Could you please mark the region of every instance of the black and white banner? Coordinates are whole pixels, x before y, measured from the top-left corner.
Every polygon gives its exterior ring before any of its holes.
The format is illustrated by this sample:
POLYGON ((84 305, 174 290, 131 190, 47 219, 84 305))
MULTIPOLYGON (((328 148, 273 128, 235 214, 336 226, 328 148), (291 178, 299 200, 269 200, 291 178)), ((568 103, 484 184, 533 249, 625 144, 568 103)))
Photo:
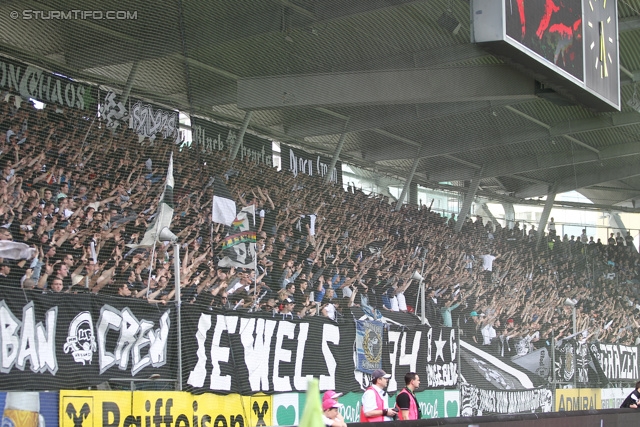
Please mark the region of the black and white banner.
POLYGON ((167 308, 160 309, 138 299, 106 298, 90 294, 73 295, 63 294, 31 294, 25 301, 25 293, 20 289, 2 288, 3 297, 0 301, 0 389, 42 390, 64 388, 87 388, 116 377, 148 378, 151 374, 158 374, 165 378, 172 378, 175 342, 175 334, 172 328, 174 310, 167 308))
MULTIPOLYGON (((235 144, 239 130, 228 127, 203 119, 192 117, 191 122, 192 134, 194 146, 201 152, 209 154, 217 154, 220 152, 228 152, 231 147, 235 144)), ((273 156, 272 143, 270 140, 245 132, 242 143, 238 150, 237 158, 242 161, 249 159, 249 161, 265 165, 269 167, 273 167, 273 156)))
POLYGON ((95 108, 96 102, 95 94, 96 89, 58 74, 51 73, 34 66, 24 64, 4 58, 0 58, 0 90, 7 90, 12 93, 18 94, 27 102, 29 98, 33 98, 44 103, 84 110, 95 108))
POLYGON ((575 382, 582 385, 596 386, 604 383, 607 381, 606 377, 597 361, 596 355, 592 353, 588 344, 572 339, 566 339, 561 341, 556 347, 555 358, 555 368, 556 381, 563 382, 575 382))
MULTIPOLYGON (((277 317, 242 314, 236 312, 196 311, 193 306, 183 311, 183 350, 183 369, 184 389, 196 393, 208 392, 244 394, 305 391, 308 377, 315 377, 319 379, 321 389, 334 389, 344 391, 361 391, 370 385, 370 374, 356 370, 357 353, 356 346, 356 324, 351 321, 338 324, 323 317, 314 317, 300 320, 284 319, 277 317)), ((404 387, 404 375, 411 371, 419 373, 423 378, 423 388, 455 387, 457 379, 457 367, 456 362, 457 340, 454 329, 432 330, 425 326, 397 328, 386 325, 382 338, 382 348, 381 367, 393 376, 389 381, 388 391, 393 392, 404 387)))
POLYGON ((512 362, 532 373, 534 373, 541 377, 550 380, 552 379, 551 362, 551 358, 550 349, 547 347, 543 347, 532 352, 522 356, 518 356, 511 358, 512 362))
POLYGON ((609 381, 630 381, 635 382, 639 378, 638 359, 638 347, 613 344, 594 343, 590 345, 591 351, 600 366, 606 377, 609 381))
MULTIPOLYGON (((312 176, 318 176, 323 177, 327 174, 331 163, 331 159, 327 157, 313 154, 282 144, 281 145, 281 161, 282 169, 291 171, 296 177, 300 172, 312 176)), ((342 165, 341 161, 337 161, 331 178, 331 182, 342 185, 342 165)))
POLYGON ((138 100, 138 101, 131 105, 129 115, 129 128, 141 137, 146 137, 153 140, 159 135, 164 139, 168 139, 177 142, 179 134, 179 121, 178 112, 169 110, 166 110, 138 100))
MULTIPOLYGON (((546 381, 537 375, 526 372, 508 359, 499 358, 487 352, 480 348, 473 346, 465 341, 461 340, 460 345, 461 349, 460 352, 461 374, 465 382, 473 384, 482 389, 493 390, 507 390, 530 389, 546 384, 546 381)), ((487 349, 486 345, 482 348, 487 349)))
POLYGON ((461 384, 461 400, 460 415, 464 417, 479 416, 497 414, 509 414, 551 412, 553 405, 553 394, 551 390, 546 388, 540 388, 525 390, 500 390, 479 388, 474 385, 468 384, 461 384))
POLYGON ((148 138, 153 141, 156 137, 161 136, 162 139, 167 139, 177 142, 179 135, 179 119, 178 112, 160 108, 148 103, 139 100, 134 102, 132 100, 128 106, 123 105, 120 101, 120 96, 109 90, 101 101, 99 111, 100 115, 106 122, 107 128, 115 131, 120 125, 125 125, 125 121, 129 129, 133 130, 141 139, 148 138))
MULTIPOLYGON (((38 390, 64 388, 87 388, 116 377, 146 378, 156 373, 167 379, 176 378, 177 354, 177 335, 174 306, 155 306, 136 299, 111 297, 89 294, 54 294, 26 293, 19 289, 4 288, 0 306, 0 389, 38 390)), ((350 320, 337 323, 321 316, 295 320, 276 315, 205 309, 197 305, 187 304, 182 307, 182 346, 183 388, 196 393, 242 394, 292 392, 305 391, 308 377, 320 378, 320 388, 355 392, 364 390, 370 383, 370 374, 358 369, 357 323, 350 320)), ((475 389, 468 392, 469 399, 483 402, 480 411, 491 412, 486 391, 507 391, 539 389, 547 384, 546 379, 525 371, 509 360, 503 360, 457 339, 455 328, 432 329, 424 325, 384 324, 376 342, 368 342, 380 355, 380 367, 392 375, 387 390, 392 393, 404 387, 404 373, 416 372, 421 376, 423 389, 455 388, 460 382, 472 384, 475 389)), ((637 347, 600 344, 591 350, 571 340, 565 340, 556 353, 556 378, 561 381, 574 381, 590 385, 603 380, 601 365, 612 380, 638 379, 637 347)), ((509 398, 509 405, 519 408, 528 407, 517 393, 509 398)), ((495 414, 503 410, 496 406, 495 414)))

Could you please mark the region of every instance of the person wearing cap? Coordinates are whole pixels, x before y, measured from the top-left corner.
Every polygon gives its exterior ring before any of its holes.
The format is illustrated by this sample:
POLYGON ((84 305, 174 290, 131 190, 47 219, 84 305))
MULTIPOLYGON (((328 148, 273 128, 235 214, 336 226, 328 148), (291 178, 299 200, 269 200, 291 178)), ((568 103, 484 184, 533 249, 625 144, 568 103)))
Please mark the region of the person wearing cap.
POLYGON ((326 400, 331 399, 338 400, 342 395, 343 397, 343 393, 338 393, 333 390, 327 390, 323 395, 322 399, 323 401, 326 400))
POLYGON ((396 410, 389 408, 388 401, 388 396, 385 390, 388 384, 388 381, 391 375, 380 369, 375 369, 372 374, 372 384, 364 393, 362 397, 362 403, 360 417, 360 422, 373 422, 392 421, 397 414, 396 410))
POLYGON ((337 393, 332 390, 327 390, 323 395, 322 403, 323 409, 323 421, 326 426, 333 427, 346 427, 346 423, 343 417, 339 412, 339 408, 343 406, 342 404, 338 403, 337 399, 342 396, 342 393, 337 393))
POLYGON ((339 413, 339 409, 342 405, 333 399, 327 399, 322 402, 323 411, 322 418, 325 426, 334 427, 346 427, 346 423, 339 413))
POLYGON ((295 306, 295 302, 292 298, 286 297, 281 303, 279 314, 283 316, 281 317, 284 319, 290 318, 292 319, 296 317, 293 312, 293 310, 295 306))
POLYGON ((415 390, 420 386, 420 377, 414 372, 405 373, 405 387, 396 397, 396 406, 399 410, 398 415, 398 420, 414 420, 421 419, 421 414, 417 400, 415 396, 415 390))

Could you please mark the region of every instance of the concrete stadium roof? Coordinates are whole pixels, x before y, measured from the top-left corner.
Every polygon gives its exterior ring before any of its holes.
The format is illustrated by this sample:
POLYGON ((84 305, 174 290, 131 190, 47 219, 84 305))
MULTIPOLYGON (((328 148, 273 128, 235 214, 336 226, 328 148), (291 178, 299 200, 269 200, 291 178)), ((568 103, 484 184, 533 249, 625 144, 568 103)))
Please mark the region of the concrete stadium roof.
POLYGON ((18 0, 0 4, 0 53, 76 78, 122 90, 134 68, 131 94, 200 116, 240 124, 249 110, 253 111, 249 127, 254 132, 313 151, 332 156, 342 133, 346 132, 340 159, 374 173, 406 178, 415 158, 419 159, 414 180, 429 188, 445 181, 461 188, 479 172, 481 194, 498 199, 517 200, 545 195, 552 185, 560 192, 577 190, 598 205, 633 208, 640 197, 640 114, 627 106, 640 80, 640 0, 618 0, 622 112, 598 113, 534 88, 534 80, 470 42, 470 1, 460 0, 235 0, 200 1, 188 0, 158 0, 150 3, 127 0, 48 1, 18 0), (130 11, 130 19, 23 19, 25 10, 50 11, 67 10, 130 11), (455 36, 436 22, 446 10, 463 25, 455 36), (12 10, 19 12, 19 19, 12 19, 12 10))

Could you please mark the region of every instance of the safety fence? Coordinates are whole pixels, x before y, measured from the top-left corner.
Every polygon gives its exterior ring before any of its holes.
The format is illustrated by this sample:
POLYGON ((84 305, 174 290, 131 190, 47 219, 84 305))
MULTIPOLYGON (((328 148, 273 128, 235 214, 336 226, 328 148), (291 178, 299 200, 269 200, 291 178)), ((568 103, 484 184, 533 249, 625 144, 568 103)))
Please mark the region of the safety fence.
MULTIPOLYGON (((472 345, 461 339, 457 328, 431 328, 420 323, 417 317, 402 313, 368 313, 354 308, 337 322, 321 317, 294 319, 280 314, 217 310, 192 304, 181 306, 181 337, 177 332, 176 305, 158 306, 134 299, 85 294, 34 293, 28 296, 17 288, 0 301, 1 336, 0 389, 14 391, 112 388, 125 387, 128 380, 136 384, 137 391, 114 392, 113 396, 125 396, 122 414, 135 396, 145 396, 146 390, 162 390, 162 400, 174 395, 167 388, 176 379, 175 388, 190 392, 175 395, 176 402, 188 400, 189 420, 195 419, 197 407, 208 409, 219 406, 232 415, 240 414, 246 419, 259 415, 277 425, 294 424, 310 377, 318 377, 321 390, 335 390, 349 394, 342 399, 347 420, 357 421, 359 396, 369 384, 372 370, 382 368, 391 374, 388 390, 391 395, 403 388, 405 372, 417 372, 423 380, 418 395, 425 417, 435 417, 538 412, 616 407, 638 378, 638 347, 584 342, 570 338, 511 357, 500 355, 499 339, 489 346, 472 345), (213 403, 199 404, 199 399, 212 399, 213 403), (236 401, 242 412, 229 403, 236 401)), ((114 408, 107 417, 111 426, 117 419, 114 405, 100 403, 100 408, 114 408)), ((73 391, 81 400, 90 395, 97 402, 101 393, 73 391)), ((154 408, 159 404, 153 403, 132 406, 154 408)), ((65 403, 61 413, 72 407, 65 403)))

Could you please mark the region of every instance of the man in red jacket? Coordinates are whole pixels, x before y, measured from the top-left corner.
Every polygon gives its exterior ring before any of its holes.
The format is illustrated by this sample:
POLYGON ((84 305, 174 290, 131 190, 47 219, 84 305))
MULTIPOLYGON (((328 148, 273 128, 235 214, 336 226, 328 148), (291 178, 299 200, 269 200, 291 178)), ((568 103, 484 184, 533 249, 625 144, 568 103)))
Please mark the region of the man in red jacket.
POLYGON ((396 397, 396 406, 399 410, 399 420, 412 420, 421 419, 421 414, 418 403, 414 393, 420 384, 420 377, 414 372, 405 373, 405 382, 406 386, 396 397))
POLYGON ((397 415, 396 411, 388 406, 388 396, 385 390, 388 384, 388 380, 392 376, 381 369, 373 370, 372 377, 372 385, 364 392, 362 399, 362 404, 360 418, 360 422, 370 422, 393 421, 393 418, 397 415))

